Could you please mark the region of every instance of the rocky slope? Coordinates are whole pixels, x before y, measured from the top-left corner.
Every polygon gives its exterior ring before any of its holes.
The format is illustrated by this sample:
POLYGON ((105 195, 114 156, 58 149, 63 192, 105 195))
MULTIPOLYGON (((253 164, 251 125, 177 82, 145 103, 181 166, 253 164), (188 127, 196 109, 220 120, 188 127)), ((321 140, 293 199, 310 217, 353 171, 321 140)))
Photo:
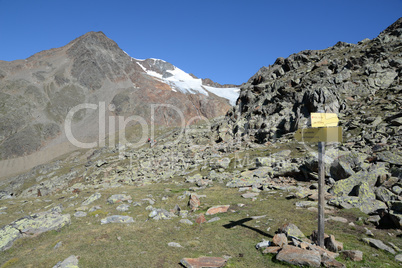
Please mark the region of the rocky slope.
POLYGON ((191 78, 181 82, 188 90, 180 90, 179 86, 166 80, 173 75, 168 72, 180 69, 162 60, 137 60, 129 56, 101 32, 90 32, 74 40, 63 47, 40 52, 27 59, 10 62, 0 61, 0 159, 26 155, 38 150, 57 137, 57 144, 66 141, 64 125, 67 114, 73 107, 85 103, 96 104, 99 109, 81 109, 75 114, 72 129, 73 134, 79 139, 83 140, 99 136, 99 123, 100 102, 104 102, 107 107, 105 117, 119 115, 128 116, 135 115, 143 117, 147 123, 151 120, 151 104, 166 104, 174 106, 175 110, 165 106, 158 107, 155 111, 154 123, 162 125, 179 125, 193 117, 198 116, 209 118, 223 115, 230 107, 228 99, 220 97, 221 93, 226 97, 229 91, 232 99, 238 95, 235 88, 228 89, 214 83, 214 87, 202 84, 202 80, 194 78, 180 70, 182 76, 186 75, 191 78), (199 82, 193 90, 194 81, 199 82), (185 84, 187 80, 191 80, 189 85, 185 84))
MULTIPOLYGON (((218 141, 236 138, 247 139, 259 143, 264 143, 275 137, 292 132, 301 127, 306 127, 310 113, 315 112, 321 107, 324 111, 337 113, 342 117, 341 124, 345 126, 344 132, 348 133, 350 129, 360 128, 362 122, 366 125, 372 123, 378 114, 382 115, 382 119, 377 125, 383 125, 387 122, 393 122, 391 128, 385 130, 393 140, 400 140, 399 131, 401 112, 401 46, 402 42, 401 35, 402 20, 400 19, 373 40, 366 39, 356 44, 351 44, 339 42, 332 47, 319 51, 308 50, 293 54, 287 58, 278 58, 272 66, 262 68, 242 86, 240 96, 236 104, 228 113, 225 121, 215 127, 218 141), (362 112, 362 108, 371 109, 369 113, 362 112)), ((365 133, 367 139, 375 133, 365 133)), ((347 138, 356 139, 357 134, 347 138)))

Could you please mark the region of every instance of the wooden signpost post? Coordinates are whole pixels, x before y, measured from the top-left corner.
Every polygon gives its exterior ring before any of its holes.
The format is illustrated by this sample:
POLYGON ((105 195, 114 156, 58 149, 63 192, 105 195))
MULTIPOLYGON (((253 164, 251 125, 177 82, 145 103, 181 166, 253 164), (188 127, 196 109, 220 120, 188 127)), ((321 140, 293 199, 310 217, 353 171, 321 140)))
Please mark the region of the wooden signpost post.
POLYGON ((325 188, 325 165, 324 161, 325 151, 325 142, 342 142, 342 128, 337 126, 339 120, 336 114, 332 113, 311 113, 311 122, 312 128, 298 129, 295 134, 295 139, 301 142, 318 142, 318 242, 317 240, 319 246, 324 247, 324 224, 325 188))

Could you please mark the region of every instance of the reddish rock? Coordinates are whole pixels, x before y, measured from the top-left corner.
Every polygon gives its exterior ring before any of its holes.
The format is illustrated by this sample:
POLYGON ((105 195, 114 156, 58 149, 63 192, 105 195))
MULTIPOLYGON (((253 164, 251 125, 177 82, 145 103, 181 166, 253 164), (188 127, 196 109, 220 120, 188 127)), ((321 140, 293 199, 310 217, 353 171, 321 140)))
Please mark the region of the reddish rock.
POLYGON ((308 249, 310 245, 310 244, 305 242, 301 242, 300 244, 300 248, 304 249, 308 249))
POLYGON ((184 267, 189 268, 215 268, 224 267, 226 264, 227 260, 223 258, 217 257, 201 257, 199 258, 183 258, 180 262, 184 267))
POLYGON ((276 256, 277 261, 282 261, 293 265, 302 266, 320 267, 321 263, 321 258, 320 253, 314 250, 307 250, 295 247, 296 246, 292 246, 288 245, 290 246, 285 246, 276 256))
POLYGON ((321 247, 314 245, 310 245, 309 248, 313 250, 317 251, 322 255, 320 256, 326 255, 330 257, 335 259, 335 258, 339 256, 339 253, 335 253, 327 250, 321 247))
POLYGON ((200 201, 197 195, 193 194, 191 194, 190 197, 188 204, 191 210, 194 211, 200 206, 200 201))
POLYGON ((265 250, 264 248, 263 254, 277 254, 282 248, 278 246, 273 246, 271 247, 267 247, 265 250))
POLYGON ((206 215, 214 215, 214 214, 227 212, 230 206, 231 205, 224 205, 220 206, 214 206, 208 209, 206 213, 206 215))
POLYGON ((201 224, 201 223, 205 223, 206 221, 204 214, 199 214, 197 218, 196 219, 196 223, 201 224))
POLYGON ((362 252, 358 250, 343 250, 345 251, 341 251, 340 253, 342 257, 347 258, 353 261, 362 261, 363 259, 363 252, 362 252))
POLYGON ((272 242, 276 245, 280 247, 282 247, 288 244, 287 236, 285 234, 281 233, 277 234, 275 234, 275 237, 274 235, 272 242))

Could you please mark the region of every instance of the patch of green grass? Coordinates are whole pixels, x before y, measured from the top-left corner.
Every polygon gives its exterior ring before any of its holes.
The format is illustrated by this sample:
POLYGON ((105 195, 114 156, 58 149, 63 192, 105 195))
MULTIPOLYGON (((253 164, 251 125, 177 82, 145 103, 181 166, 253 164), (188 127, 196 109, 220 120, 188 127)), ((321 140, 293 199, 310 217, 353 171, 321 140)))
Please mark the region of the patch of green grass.
MULTIPOLYGON (((194 224, 190 226, 179 223, 180 217, 157 221, 148 218, 149 212, 145 209, 149 204, 141 199, 150 198, 155 200, 154 208, 173 209, 176 204, 183 210, 189 210, 187 197, 183 199, 177 198, 195 184, 184 183, 185 177, 177 177, 171 181, 164 183, 156 183, 139 187, 127 185, 121 188, 86 190, 76 195, 68 194, 64 195, 60 194, 39 198, 28 199, 23 204, 20 199, 13 200, 14 204, 7 204, 12 201, 0 200, 0 206, 7 205, 7 216, 11 221, 26 215, 28 211, 45 211, 60 203, 65 207, 64 213, 73 214, 83 201, 96 191, 102 194, 101 198, 95 201, 90 206, 102 206, 99 210, 88 213, 87 217, 79 218, 71 217, 72 224, 57 231, 47 232, 35 237, 18 239, 12 248, 0 254, 0 263, 5 263, 14 258, 18 258, 18 262, 9 264, 9 267, 51 267, 71 255, 80 256, 79 267, 177 267, 180 260, 185 257, 192 258, 203 256, 229 256, 227 267, 289 267, 289 265, 277 262, 272 255, 264 255, 254 247, 262 239, 271 240, 277 229, 286 223, 294 223, 307 236, 317 229, 317 213, 303 209, 297 209, 294 203, 299 200, 285 199, 287 193, 281 191, 260 193, 256 200, 242 198, 238 189, 226 187, 216 182, 210 187, 195 192, 206 197, 200 197, 201 204, 199 210, 189 213, 188 217, 194 224), (130 206, 129 211, 122 213, 116 210, 117 204, 107 204, 107 199, 113 194, 130 194, 134 202, 141 202, 141 206, 130 206), (210 223, 196 224, 195 219, 201 213, 205 213, 208 208, 218 205, 230 205, 229 212, 205 216, 207 221, 218 216, 220 220, 210 223), (134 218, 135 223, 125 224, 100 224, 100 219, 109 214, 129 215, 134 218), (177 242, 184 248, 174 248, 166 245, 170 242, 177 242), (53 249, 55 244, 61 241, 62 245, 57 251, 53 249), (252 216, 264 216, 254 220, 252 216), (43 202, 46 198, 52 202, 43 202), (18 213, 23 208, 25 213, 18 213)), ((349 267, 382 267, 381 263, 389 263, 391 268, 398 265, 390 254, 373 248, 360 241, 364 234, 364 227, 357 225, 353 228, 343 223, 328 221, 325 226, 325 233, 334 234, 337 240, 344 243, 344 249, 358 249, 364 251, 364 261, 355 263, 348 260, 338 259, 349 267)), ((374 230, 376 238, 401 246, 397 237, 388 235, 389 230, 374 230)), ((353 222, 363 214, 356 210, 335 210, 334 216, 342 216, 353 222)))
POLYGON ((20 258, 14 257, 4 263, 1 267, 1 268, 5 268, 10 267, 17 263, 18 263, 19 259, 20 258))

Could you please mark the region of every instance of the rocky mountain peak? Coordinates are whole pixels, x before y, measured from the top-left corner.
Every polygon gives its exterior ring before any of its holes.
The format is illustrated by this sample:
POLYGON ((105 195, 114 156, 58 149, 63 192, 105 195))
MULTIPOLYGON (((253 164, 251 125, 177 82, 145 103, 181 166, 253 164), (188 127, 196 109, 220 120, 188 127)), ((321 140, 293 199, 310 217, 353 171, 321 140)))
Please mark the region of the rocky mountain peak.
POLYGON ((382 32, 381 32, 380 36, 387 35, 395 36, 396 37, 400 37, 402 34, 402 17, 398 19, 398 20, 388 27, 382 32))
POLYGON ((101 31, 97 32, 91 31, 75 39, 68 44, 69 45, 73 47, 72 49, 76 49, 81 46, 84 46, 88 48, 102 47, 110 50, 114 50, 118 48, 118 46, 114 41, 110 39, 102 32, 101 31))
POLYGON ((71 72, 72 76, 76 78, 82 86, 95 90, 100 88, 104 79, 107 78, 112 81, 126 79, 125 70, 128 65, 132 65, 131 59, 114 41, 110 39, 102 32, 90 32, 70 42, 68 46, 67 55, 73 60, 73 64, 71 72))

